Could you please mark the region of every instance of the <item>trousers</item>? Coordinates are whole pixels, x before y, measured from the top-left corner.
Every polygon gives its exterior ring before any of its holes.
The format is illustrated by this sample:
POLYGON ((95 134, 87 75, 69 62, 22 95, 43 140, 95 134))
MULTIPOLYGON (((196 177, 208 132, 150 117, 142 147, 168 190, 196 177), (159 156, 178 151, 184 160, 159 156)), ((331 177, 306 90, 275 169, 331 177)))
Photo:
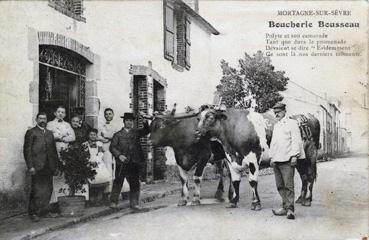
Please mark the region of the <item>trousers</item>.
POLYGON ((127 179, 130 188, 129 197, 130 203, 130 207, 133 207, 139 205, 140 189, 140 183, 139 179, 140 173, 140 165, 136 163, 130 163, 126 164, 117 164, 115 171, 115 178, 113 182, 113 185, 110 200, 111 202, 118 203, 120 193, 122 189, 123 185, 125 179, 127 179))
POLYGON ((47 169, 43 169, 38 171, 37 171, 35 175, 31 176, 31 190, 29 198, 28 213, 30 215, 36 214, 37 215, 42 215, 49 211, 49 203, 53 189, 53 175, 51 171, 47 169))
POLYGON ((291 165, 291 161, 286 161, 288 162, 276 162, 273 168, 275 177, 276 185, 278 191, 282 199, 283 207, 285 209, 294 211, 294 175, 295 169, 291 165))

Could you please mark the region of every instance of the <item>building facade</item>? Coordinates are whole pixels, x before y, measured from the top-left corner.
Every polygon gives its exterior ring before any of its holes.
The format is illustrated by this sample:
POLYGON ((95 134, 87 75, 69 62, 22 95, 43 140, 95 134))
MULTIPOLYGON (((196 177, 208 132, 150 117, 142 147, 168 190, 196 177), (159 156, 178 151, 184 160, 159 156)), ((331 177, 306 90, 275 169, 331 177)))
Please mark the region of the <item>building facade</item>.
POLYGON ((356 95, 352 96, 347 94, 346 96, 334 97, 335 101, 340 102, 341 116, 340 120, 342 123, 342 128, 343 134, 347 135, 346 147, 350 152, 361 153, 368 153, 369 145, 368 129, 369 125, 368 126, 369 113, 367 93, 368 89, 367 85, 361 85, 361 91, 358 91, 356 95))
MULTIPOLYGON (((195 107, 212 100, 212 92, 203 89, 213 89, 205 80, 213 78, 210 44, 214 36, 220 33, 198 13, 198 2, 193 0, 186 3, 180 0, 146 1, 114 1, 51 0, 47 1, 0 1, 0 10, 9 14, 0 16, 0 24, 2 31, 0 35, 1 104, 0 111, 1 121, 0 138, 1 147, 0 156, 0 206, 5 207, 12 205, 25 205, 26 168, 22 152, 25 131, 35 124, 36 113, 45 110, 52 121, 54 108, 59 105, 67 106, 67 120, 75 114, 84 113, 86 122, 94 127, 98 127, 100 122, 104 121, 103 110, 108 107, 114 109, 116 124, 121 125, 120 115, 126 112, 134 112, 143 111, 150 114, 156 111, 164 111, 175 102, 180 109, 188 105, 195 107)), ((146 155, 147 164, 142 179, 149 182, 164 177, 166 155, 163 149, 154 149, 147 143, 147 139, 142 139, 146 155)))
POLYGON ((290 80, 286 91, 282 92, 287 108, 288 114, 292 115, 297 114, 313 114, 320 122, 321 127, 320 136, 321 150, 323 154, 334 157, 348 149, 343 143, 347 142, 347 134, 343 131, 343 127, 340 122, 341 111, 340 110, 337 102, 328 100, 327 96, 320 96, 317 94, 290 80), (344 140, 341 140, 343 136, 344 140))

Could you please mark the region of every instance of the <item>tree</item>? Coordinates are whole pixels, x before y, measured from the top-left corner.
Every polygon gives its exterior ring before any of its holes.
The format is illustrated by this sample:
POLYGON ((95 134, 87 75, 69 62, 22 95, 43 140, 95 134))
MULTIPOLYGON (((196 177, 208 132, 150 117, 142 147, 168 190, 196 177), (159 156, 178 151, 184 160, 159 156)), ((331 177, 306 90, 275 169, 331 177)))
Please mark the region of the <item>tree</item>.
POLYGON ((222 101, 227 107, 250 108, 252 99, 254 99, 257 105, 255 109, 256 111, 261 113, 266 111, 272 107, 276 103, 284 99, 280 92, 286 90, 289 78, 285 76, 285 71, 274 71, 274 67, 271 63, 270 57, 265 57, 261 51, 259 51, 251 57, 251 56, 246 53, 243 59, 239 59, 239 64, 238 69, 232 67, 224 60, 221 61, 221 67, 223 75, 215 93, 222 97, 222 101))

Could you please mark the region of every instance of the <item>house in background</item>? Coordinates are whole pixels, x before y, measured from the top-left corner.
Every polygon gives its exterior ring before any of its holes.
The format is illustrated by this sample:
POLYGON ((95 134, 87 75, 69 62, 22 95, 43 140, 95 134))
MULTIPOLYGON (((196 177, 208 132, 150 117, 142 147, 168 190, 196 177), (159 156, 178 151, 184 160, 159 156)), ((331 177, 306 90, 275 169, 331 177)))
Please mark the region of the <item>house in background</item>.
POLYGON ((338 102, 328 99, 327 96, 321 96, 290 80, 286 91, 282 92, 287 108, 288 114, 292 115, 297 114, 313 114, 320 122, 321 129, 320 134, 321 151, 326 155, 332 157, 336 156, 348 150, 346 145, 342 144, 348 141, 346 138, 350 136, 343 131, 345 125, 341 126, 340 115, 341 117, 341 112, 338 102))
POLYGON ((340 103, 341 115, 341 121, 343 129, 342 130, 348 137, 346 144, 347 148, 352 152, 361 153, 368 153, 369 142, 368 131, 369 108, 368 101, 368 85, 361 82, 356 82, 355 86, 359 89, 353 94, 348 93, 343 96, 335 97, 332 99, 340 103))
MULTIPOLYGON (((1 117, 0 142, 1 146, 0 157, 0 205, 2 209, 13 207, 25 206, 26 168, 22 153, 25 130, 34 125, 37 112, 45 110, 52 121, 54 107, 64 105, 67 109, 67 119, 79 112, 85 113, 85 121, 96 128, 103 119, 103 110, 108 107, 115 110, 115 124, 121 125, 120 115, 128 111, 143 111, 150 114, 155 111, 163 111, 176 102, 180 110, 189 105, 196 107, 211 101, 214 87, 209 80, 214 78, 210 47, 212 38, 220 33, 199 14, 198 0, 128 1, 112 1, 50 0, 48 1, 0 1, 0 8, 3 13, 0 17, 0 53, 1 86, 0 91, 1 102, 0 111, 1 117)), ((148 182, 165 177, 166 154, 163 149, 154 149, 147 143, 147 139, 142 139, 146 154, 146 168, 141 179, 148 182)))

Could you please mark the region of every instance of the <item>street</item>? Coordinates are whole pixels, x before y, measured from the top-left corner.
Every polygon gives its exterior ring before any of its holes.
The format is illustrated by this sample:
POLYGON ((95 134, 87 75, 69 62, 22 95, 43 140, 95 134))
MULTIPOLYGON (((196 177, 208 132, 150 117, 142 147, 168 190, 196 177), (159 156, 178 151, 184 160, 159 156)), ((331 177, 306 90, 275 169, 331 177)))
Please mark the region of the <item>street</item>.
MULTIPOLYGON (((263 209, 259 211, 250 211, 251 191, 246 177, 241 181, 241 196, 239 208, 233 209, 225 208, 227 202, 217 202, 212 198, 216 189, 216 182, 204 182, 202 190, 202 205, 196 206, 177 207, 176 204, 179 199, 179 195, 172 195, 145 205, 150 210, 140 213, 132 213, 128 210, 124 210, 117 213, 66 229, 49 233, 36 239, 51 239, 55 240, 68 239, 90 240, 95 239, 122 239, 126 240, 135 239, 197 239, 209 239, 213 240, 222 239, 330 239, 362 239, 368 235, 368 159, 366 155, 361 157, 342 158, 318 164, 318 176, 314 189, 313 201, 311 207, 296 206, 296 220, 289 220, 284 217, 277 217, 272 214, 272 208, 278 208, 281 202, 275 186, 274 175, 260 176, 259 181, 259 192, 263 209)), ((295 178, 295 194, 297 199, 301 183, 296 171, 295 178)))

